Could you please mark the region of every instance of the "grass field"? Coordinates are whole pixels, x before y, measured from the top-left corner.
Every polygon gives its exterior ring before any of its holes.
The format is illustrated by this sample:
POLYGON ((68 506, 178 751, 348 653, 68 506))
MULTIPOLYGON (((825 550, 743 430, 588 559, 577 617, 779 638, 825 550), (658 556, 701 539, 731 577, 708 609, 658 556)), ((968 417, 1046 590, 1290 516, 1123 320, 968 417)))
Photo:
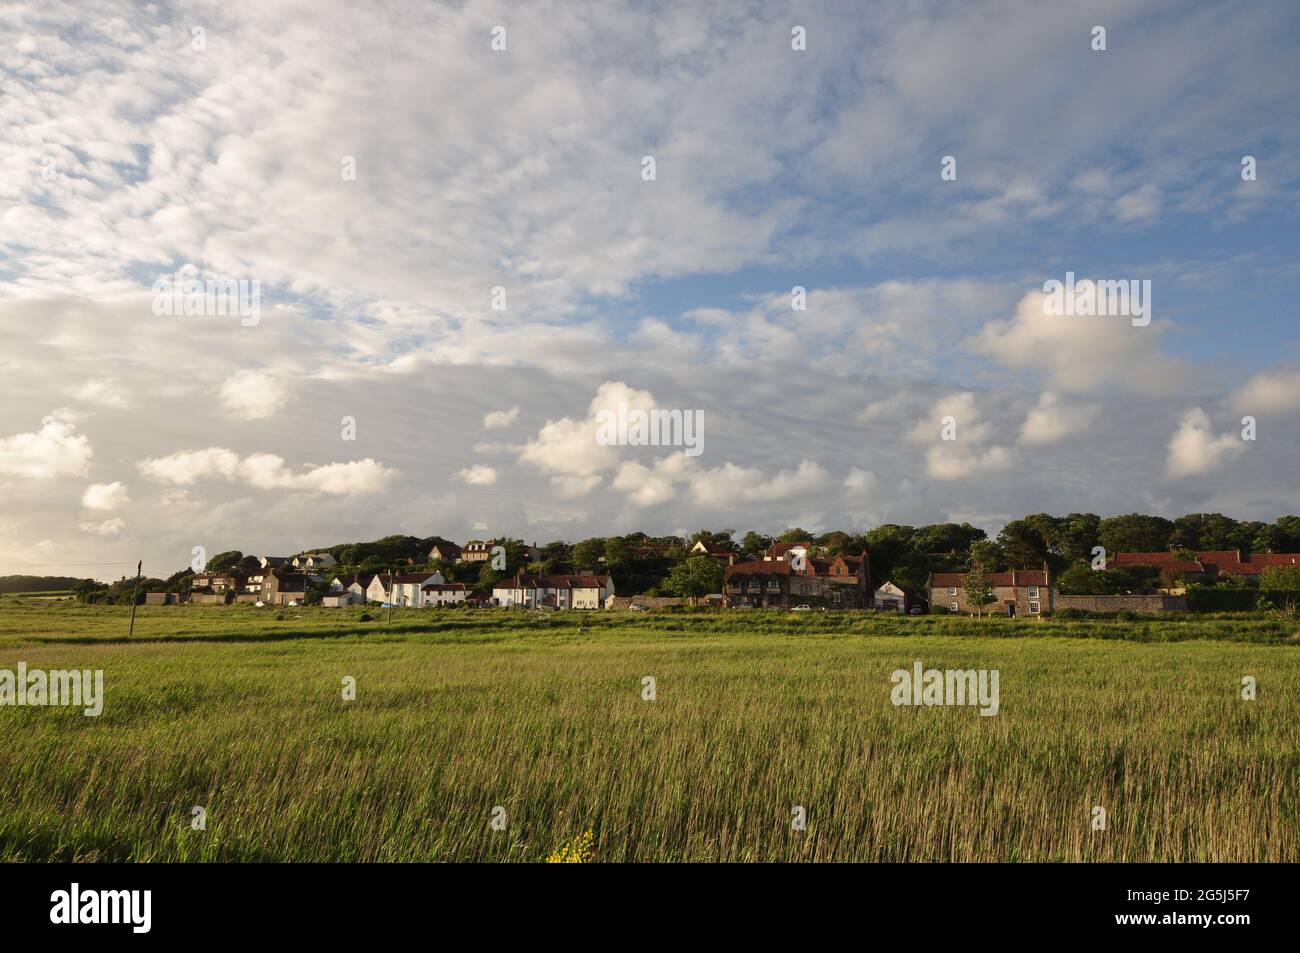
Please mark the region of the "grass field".
POLYGON ((0 600, 0 668, 103 668, 107 703, 98 719, 67 708, 0 708, 0 860, 160 860, 537 861, 590 828, 596 861, 1300 860, 1300 624, 1259 617, 1205 617, 1175 620, 1038 622, 941 617, 883 618, 853 613, 594 614, 408 611, 362 623, 360 610, 173 607, 139 609, 134 640, 125 640, 129 608, 25 603, 0 600), (970 707, 895 707, 889 673, 919 660, 928 668, 999 669, 1001 713, 986 718, 970 707), (190 829, 190 808, 207 808, 207 830, 190 829), (1258 700, 1241 700, 1244 675, 1258 679, 1258 700), (807 810, 807 830, 790 830, 795 805, 807 810), (356 701, 340 697, 344 676, 357 678, 356 701), (1108 829, 1092 831, 1094 806, 1107 809, 1108 829), (507 812, 504 832, 488 826, 496 805, 507 812), (641 698, 645 675, 656 679, 656 700, 641 698))

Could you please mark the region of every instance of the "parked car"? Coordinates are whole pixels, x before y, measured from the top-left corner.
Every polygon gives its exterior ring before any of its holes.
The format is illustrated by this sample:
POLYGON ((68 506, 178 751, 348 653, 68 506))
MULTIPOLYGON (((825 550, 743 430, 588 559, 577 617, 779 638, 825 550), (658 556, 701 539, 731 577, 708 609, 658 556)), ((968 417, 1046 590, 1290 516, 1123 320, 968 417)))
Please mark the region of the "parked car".
POLYGON ((924 614, 924 610, 921 606, 917 605, 913 605, 909 610, 909 614, 913 615, 917 615, 924 614))
POLYGON ((649 607, 645 605, 636 603, 629 604, 629 611, 642 612, 649 611, 649 607))
POLYGON ((732 608, 737 609, 753 609, 754 607, 750 604, 746 603, 742 603, 737 605, 732 608))
POLYGON ((811 611, 811 606, 807 604, 802 604, 792 607, 791 611, 811 611))

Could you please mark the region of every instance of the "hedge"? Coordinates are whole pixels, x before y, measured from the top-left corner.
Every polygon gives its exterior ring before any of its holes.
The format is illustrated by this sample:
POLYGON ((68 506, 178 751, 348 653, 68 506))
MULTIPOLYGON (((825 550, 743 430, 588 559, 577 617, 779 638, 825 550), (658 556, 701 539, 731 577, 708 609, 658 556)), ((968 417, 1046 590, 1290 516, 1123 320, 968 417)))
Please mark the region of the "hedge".
POLYGON ((1278 608, 1288 605, 1300 605, 1300 590, 1286 590, 1223 589, 1190 587, 1187 591, 1188 610, 1202 612, 1245 611, 1253 609, 1260 599, 1267 599, 1272 606, 1278 608))

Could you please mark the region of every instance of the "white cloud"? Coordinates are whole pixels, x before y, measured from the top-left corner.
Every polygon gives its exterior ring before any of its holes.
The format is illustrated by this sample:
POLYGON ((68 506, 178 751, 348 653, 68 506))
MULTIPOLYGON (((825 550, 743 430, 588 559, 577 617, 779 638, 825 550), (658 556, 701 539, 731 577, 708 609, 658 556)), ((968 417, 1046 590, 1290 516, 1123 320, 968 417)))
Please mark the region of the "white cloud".
POLYGON ((398 473, 370 458, 308 467, 296 473, 288 468, 283 458, 275 454, 256 453, 242 459, 232 450, 212 446, 203 450, 178 452, 166 457, 146 459, 138 465, 141 472, 151 479, 176 485, 190 485, 202 478, 218 477, 241 481, 260 489, 281 489, 332 494, 371 493, 382 490, 398 473))
POLYGON ((496 484, 498 477, 498 473, 496 469, 490 466, 482 465, 475 465, 457 471, 456 476, 467 485, 476 486, 490 486, 496 484))
POLYGON ((87 471, 93 452, 89 439, 84 435, 78 434, 74 423, 62 416, 51 415, 43 419, 41 429, 35 432, 21 433, 0 439, 0 474, 37 479, 46 479, 63 476, 83 476, 87 471))
POLYGON ((1082 393, 1117 389, 1152 394, 1171 393, 1188 380, 1188 365, 1159 351, 1159 321, 1144 327, 1134 327, 1128 317, 1069 316, 1044 314, 1044 293, 1033 290, 1019 301, 1013 319, 988 322, 969 344, 975 352, 987 354, 1011 368, 1045 376, 1055 390, 1067 393, 1082 393))
POLYGON ((483 419, 483 425, 485 429, 491 429, 504 428, 512 425, 517 421, 521 410, 517 405, 505 410, 488 412, 483 419))
POLYGON ((613 488, 626 494, 628 501, 638 507, 660 505, 686 494, 695 505, 708 510, 733 508, 746 504, 766 504, 806 496, 811 498, 828 488, 831 481, 825 469, 812 460, 802 460, 794 470, 783 470, 771 475, 760 469, 738 466, 729 462, 712 469, 701 469, 694 460, 679 451, 648 466, 635 461, 626 461, 620 467, 613 481, 613 488))
POLYGON ((1208 414, 1200 408, 1192 408, 1183 416, 1178 429, 1169 441, 1165 475, 1171 479, 1205 474, 1219 469, 1229 460, 1243 453, 1247 445, 1236 431, 1215 436, 1208 414))
POLYGON ((1008 471, 1014 466, 1015 456, 1009 449, 999 446, 992 446, 982 452, 959 446, 953 442, 931 447, 926 454, 926 472, 929 477, 939 480, 953 480, 978 477, 1008 471))
POLYGON ((126 525, 125 521, 119 518, 112 518, 99 523, 89 522, 81 522, 78 527, 84 532, 102 536, 110 536, 118 534, 126 525))
POLYGON ((722 467, 690 474, 689 480, 692 497, 696 504, 706 508, 724 508, 741 503, 768 503, 793 498, 805 493, 810 496, 820 493, 830 484, 829 474, 818 464, 810 460, 802 460, 794 470, 785 470, 768 477, 760 469, 741 467, 726 462, 722 467))
POLYGON ((191 485, 200 479, 218 476, 233 480, 239 469, 240 457, 234 452, 224 448, 210 447, 202 450, 182 451, 164 457, 146 459, 137 465, 143 475, 156 481, 180 485, 191 485))
POLYGON ((1029 412, 1020 431, 1020 443, 1028 445, 1043 445, 1053 443, 1086 431, 1092 427, 1099 415, 1099 408, 1092 405, 1071 405, 1054 392, 1043 392, 1035 406, 1029 412))
POLYGON ((1276 368, 1259 373, 1229 398, 1229 406, 1242 413, 1253 415, 1263 413, 1282 412, 1300 409, 1300 371, 1281 368, 1276 368))
POLYGON ((869 493, 875 488, 877 481, 874 473, 855 467, 850 470, 844 481, 844 488, 856 493, 869 493))
POLYGON ((291 390, 280 380, 266 372, 253 370, 242 370, 231 375, 220 385, 220 397, 223 408, 237 417, 247 420, 261 420, 271 418, 289 401, 291 390))
POLYGON ((565 417, 545 424, 534 438, 521 449, 519 459, 545 473, 562 476, 590 477, 616 468, 620 462, 619 447, 597 443, 597 416, 603 409, 617 414, 619 403, 625 403, 629 409, 652 410, 655 406, 653 395, 645 391, 635 389, 620 381, 606 381, 599 387, 588 408, 587 416, 581 420, 565 417))
POLYGON ((963 392, 947 396, 935 402, 927 415, 917 420, 907 437, 912 443, 929 444, 942 439, 945 426, 944 418, 952 417, 954 422, 953 429, 956 441, 967 444, 982 442, 991 434, 990 426, 981 422, 974 392, 963 392))
POLYGON ((127 409, 132 406, 132 402, 123 389, 119 381, 111 378, 101 378, 88 381, 76 390, 75 394, 78 399, 101 407, 113 409, 127 409))
POLYGON ((128 493, 126 485, 119 481, 109 483, 101 483, 91 484, 85 491, 82 498, 83 507, 96 510, 112 510, 129 502, 128 493))

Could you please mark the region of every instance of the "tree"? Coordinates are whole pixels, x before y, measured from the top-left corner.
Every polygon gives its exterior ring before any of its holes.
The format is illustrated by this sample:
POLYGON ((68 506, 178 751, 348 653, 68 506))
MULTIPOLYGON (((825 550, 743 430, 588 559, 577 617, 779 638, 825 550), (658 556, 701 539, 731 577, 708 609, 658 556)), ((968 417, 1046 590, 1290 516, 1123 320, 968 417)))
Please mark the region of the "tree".
POLYGON ((572 554, 573 548, 569 543, 560 540, 547 543, 541 547, 541 561, 548 566, 548 572, 559 572, 564 568, 572 565, 572 554))
POLYGON ((605 541, 604 552, 606 569, 626 566, 632 558, 630 545, 619 537, 610 537, 605 541))
POLYGON ((1275 553, 1300 551, 1300 516, 1288 515, 1280 517, 1275 521, 1273 545, 1270 550, 1275 553))
POLYGON ((241 551, 226 551, 211 557, 204 568, 209 572, 224 572, 236 566, 244 558, 241 551))
POLYGON ((1098 531, 1099 542, 1109 554, 1120 552, 1167 552, 1174 530, 1174 524, 1166 518, 1134 513, 1101 520, 1098 531))
POLYGON ((604 554, 606 541, 602 538, 591 538, 575 544, 572 548, 572 563, 576 569, 585 570, 593 570, 599 567, 601 558, 604 554))
POLYGON ((951 523, 933 524, 920 527, 915 532, 915 546, 922 554, 954 554, 964 556, 974 542, 985 539, 987 535, 984 530, 973 526, 968 521, 960 524, 951 523))
POLYGON ((784 532, 777 538, 777 542, 784 543, 812 543, 814 535, 799 527, 794 527, 784 532))
POLYGON ((1064 595, 1096 595, 1109 594, 1109 586, 1104 572, 1091 569, 1090 564, 1085 562, 1075 562, 1055 577, 1055 584, 1058 592, 1064 595))
POLYGON ((746 533, 742 541, 741 546, 743 552, 756 556, 761 556, 762 552, 769 548, 773 543, 772 537, 759 534, 753 531, 746 533))
POLYGON ((1007 557, 1001 546, 995 541, 985 539, 977 541, 971 545, 969 566, 973 569, 978 566, 987 572, 994 572, 1005 571, 1007 564, 1007 557))
POLYGON ((993 588, 987 579, 983 566, 978 561, 973 561, 970 570, 964 577, 964 590, 967 604, 975 606, 978 614, 982 616, 983 607, 994 602, 996 598, 993 588))
POLYGON ((1027 518, 1009 521, 998 535, 998 543, 1005 553, 1008 566, 1017 569, 1041 568, 1048 558, 1049 552, 1049 545, 1039 526, 1035 525, 1027 518))
POLYGON ((677 564, 670 572, 664 585, 667 589, 682 598, 689 598, 695 605, 699 597, 721 591, 724 569, 719 561, 706 556, 693 556, 677 564))
POLYGON ((1059 553, 1064 560, 1089 562, 1092 558, 1092 549, 1099 544, 1100 517, 1091 513, 1070 513, 1060 521, 1058 529, 1059 538, 1058 545, 1059 553))
POLYGON ((1259 589, 1300 591, 1300 566, 1279 565, 1266 567, 1260 574, 1259 589))

